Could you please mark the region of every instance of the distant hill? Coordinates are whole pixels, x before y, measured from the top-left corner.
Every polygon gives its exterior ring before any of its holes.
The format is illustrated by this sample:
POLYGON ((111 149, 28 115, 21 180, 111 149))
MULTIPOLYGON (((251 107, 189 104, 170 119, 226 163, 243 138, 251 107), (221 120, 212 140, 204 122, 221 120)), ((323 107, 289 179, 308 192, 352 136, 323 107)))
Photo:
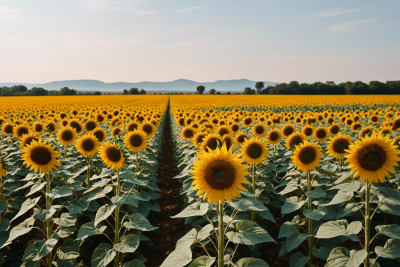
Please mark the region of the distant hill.
MULTIPOLYGON (((228 91, 233 92, 238 91, 243 92, 245 87, 249 87, 254 88, 257 81, 253 81, 245 79, 233 80, 220 80, 213 82, 198 82, 182 79, 169 82, 149 82, 147 81, 135 83, 120 82, 110 83, 106 83, 96 80, 78 80, 56 81, 43 84, 13 83, 0 83, 0 87, 6 86, 9 87, 16 85, 24 85, 30 89, 34 87, 41 87, 48 90, 58 90, 64 87, 67 87, 81 91, 92 91, 115 92, 121 92, 125 89, 135 88, 144 89, 149 92, 169 92, 173 91, 184 92, 195 92, 198 85, 202 85, 206 88, 205 93, 206 93, 213 88, 217 91, 226 92, 228 91)), ((279 83, 264 81, 265 86, 278 84, 279 83)))

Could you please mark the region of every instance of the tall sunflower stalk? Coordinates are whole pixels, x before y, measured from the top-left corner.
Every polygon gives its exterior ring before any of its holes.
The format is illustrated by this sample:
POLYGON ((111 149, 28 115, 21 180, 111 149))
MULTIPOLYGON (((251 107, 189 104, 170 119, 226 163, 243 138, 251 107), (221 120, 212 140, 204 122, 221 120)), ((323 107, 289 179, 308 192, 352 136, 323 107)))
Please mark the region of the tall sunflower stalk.
POLYGON ((124 137, 124 143, 126 147, 134 153, 135 153, 135 171, 136 175, 139 170, 139 155, 140 151, 141 151, 147 147, 148 143, 148 138, 147 134, 143 131, 139 130, 133 130, 135 131, 128 132, 124 137))
POLYGON ((399 154, 400 152, 394 143, 394 140, 390 140, 388 135, 385 137, 377 135, 374 131, 371 136, 366 135, 363 139, 355 141, 355 144, 349 146, 348 153, 345 157, 347 158, 346 162, 350 164, 348 166, 350 171, 354 171, 354 177, 360 176, 362 183, 365 183, 365 196, 363 200, 365 209, 363 216, 364 216, 364 237, 365 237, 363 249, 367 252, 367 256, 364 260, 364 266, 369 267, 374 265, 377 259, 370 265, 370 260, 369 258, 371 241, 370 236, 371 222, 373 217, 378 209, 378 206, 371 216, 371 203, 375 197, 370 197, 371 184, 385 181, 385 177, 390 177, 390 172, 395 173, 394 167, 397 166, 400 159, 399 154))
POLYGON ((92 162, 92 157, 97 153, 100 143, 97 139, 93 134, 88 134, 80 137, 76 142, 76 147, 79 152, 86 158, 88 166, 87 173, 87 181, 86 183, 88 188, 91 188, 91 181, 90 181, 92 162))
MULTIPOLYGON (((4 162, 0 160, 0 203, 4 202, 4 184, 3 177, 5 177, 8 170, 5 165, 5 162, 4 162)), ((3 218, 2 214, 0 212, 0 223, 2 222, 2 218, 3 218)))

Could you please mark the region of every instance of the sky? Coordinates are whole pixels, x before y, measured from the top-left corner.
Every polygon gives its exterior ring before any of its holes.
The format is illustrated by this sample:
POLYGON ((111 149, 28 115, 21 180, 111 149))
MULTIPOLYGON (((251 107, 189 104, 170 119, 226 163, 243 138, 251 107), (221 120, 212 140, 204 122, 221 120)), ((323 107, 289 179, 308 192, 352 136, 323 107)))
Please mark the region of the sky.
POLYGON ((333 81, 337 83, 349 81, 400 80, 400 1, 348 0, 323 1, 317 0, 201 0, 21 0, 0 0, 0 82, 42 83, 64 80, 92 79, 108 82, 172 81, 178 79, 188 79, 200 82, 210 82, 218 80, 243 79, 277 82, 319 82, 333 81))

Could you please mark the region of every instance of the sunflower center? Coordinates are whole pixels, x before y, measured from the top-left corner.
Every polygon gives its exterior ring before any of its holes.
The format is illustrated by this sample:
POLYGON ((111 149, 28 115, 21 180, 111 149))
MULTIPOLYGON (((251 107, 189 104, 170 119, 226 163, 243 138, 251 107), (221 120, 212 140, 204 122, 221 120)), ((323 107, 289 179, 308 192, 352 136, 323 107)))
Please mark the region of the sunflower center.
POLYGON ((311 136, 313 132, 313 129, 311 128, 306 128, 304 132, 306 136, 311 136))
POLYGON ((73 135, 71 131, 67 130, 68 131, 64 131, 61 136, 61 138, 65 141, 70 141, 72 139, 73 135))
POLYGON ((249 145, 246 151, 247 155, 251 158, 254 159, 258 159, 262 154, 262 147, 258 144, 254 143, 254 144, 249 145))
POLYGON ((310 147, 306 147, 301 150, 299 156, 300 161, 304 164, 308 164, 312 163, 315 159, 316 157, 316 153, 314 148, 310 147))
POLYGON ((227 138, 224 140, 224 142, 226 145, 227 150, 229 150, 232 144, 231 139, 227 138))
POLYGON ((339 127, 336 125, 332 127, 330 131, 332 134, 337 134, 339 131, 339 127))
POLYGON ((71 122, 70 125, 72 127, 78 132, 76 133, 80 133, 82 130, 81 125, 80 127, 79 123, 75 122, 71 122))
POLYGON ((317 131, 316 134, 318 138, 325 138, 326 136, 326 131, 322 129, 321 129, 317 131))
POLYGON ((211 150, 215 150, 218 146, 219 143, 217 139, 216 138, 212 138, 208 140, 206 146, 207 148, 208 146, 211 150))
POLYGON ((82 147, 84 150, 89 152, 93 150, 95 146, 95 145, 93 141, 94 140, 89 139, 85 140, 82 143, 82 147))
POLYGON ((128 128, 128 131, 133 131, 137 129, 138 125, 136 124, 130 124, 128 128))
POLYGON ((296 136, 292 138, 290 142, 290 147, 292 147, 292 148, 302 143, 303 141, 303 140, 300 136, 296 136))
POLYGON ((219 135, 222 136, 229 133, 229 131, 227 129, 223 128, 221 130, 220 128, 219 135))
POLYGON ((130 141, 131 145, 135 147, 139 147, 142 143, 143 142, 142 137, 138 135, 135 135, 131 137, 130 141))
POLYGON ((256 133, 259 134, 263 134, 264 132, 264 128, 261 126, 257 126, 255 130, 256 133))
POLYGON ((117 129, 114 129, 114 135, 118 135, 120 133, 120 129, 119 128, 115 128, 117 129))
POLYGON ((244 142, 246 137, 248 136, 245 135, 240 135, 237 140, 238 140, 239 143, 243 143, 244 142))
POLYGON ((48 123, 49 130, 52 132, 56 131, 55 130, 55 128, 53 124, 51 122, 49 125, 48 123))
POLYGON ((279 136, 280 135, 276 132, 272 132, 270 135, 270 140, 274 141, 278 140, 279 136))
POLYGON ((94 136, 97 138, 99 142, 102 142, 104 137, 103 133, 101 132, 103 131, 96 131, 95 133, 94 131, 94 136))
POLYGON ((24 134, 28 134, 28 129, 24 127, 20 128, 18 130, 18 136, 22 136, 24 134))
POLYGON ((29 145, 33 140, 37 140, 37 139, 32 137, 28 137, 25 141, 25 146, 29 145))
POLYGON ((372 145, 368 145, 358 151, 358 161, 361 167, 366 170, 370 171, 374 171, 380 169, 384 164, 386 160, 386 154, 385 152, 379 145, 375 144, 370 144, 372 145))
POLYGON ((13 133, 13 126, 11 125, 7 125, 5 128, 5 132, 8 133, 13 133))
POLYGON ((233 184, 235 180, 235 175, 236 175, 234 167, 228 162, 227 162, 223 160, 215 160, 209 164, 205 170, 205 179, 208 185, 209 185, 214 189, 222 190, 225 189, 230 188, 233 184))
POLYGON ((189 138, 193 137, 193 131, 189 129, 186 129, 184 132, 184 136, 187 138, 189 138))
POLYGON ((143 128, 142 130, 145 131, 149 136, 153 131, 153 129, 150 125, 146 124, 143 128))
POLYGON ((340 153, 345 153, 345 149, 348 149, 349 147, 349 142, 348 144, 347 140, 342 139, 338 139, 334 144, 334 148, 335 152, 340 153))
POLYGON ((90 131, 94 130, 96 128, 96 124, 93 122, 88 122, 86 126, 87 130, 90 131))
POLYGON ((199 135, 197 138, 197 143, 200 144, 202 143, 205 136, 206 135, 201 134, 203 135, 199 135))
POLYGON ((246 118, 244 122, 246 125, 251 124, 252 120, 253 119, 248 118, 247 120, 246 118))
POLYGON ((294 131, 295 130, 291 127, 286 127, 284 130, 284 134, 287 136, 291 135, 294 131))
POLYGON ((377 122, 378 120, 378 118, 374 116, 370 119, 374 122, 377 122))
POLYGON ((111 148, 108 148, 106 152, 108 160, 115 162, 117 162, 121 159, 121 155, 120 151, 117 148, 113 147, 109 147, 111 148))
POLYGON ((36 147, 31 151, 30 156, 32 160, 35 164, 41 165, 45 165, 51 162, 51 154, 49 150, 43 147, 36 147))

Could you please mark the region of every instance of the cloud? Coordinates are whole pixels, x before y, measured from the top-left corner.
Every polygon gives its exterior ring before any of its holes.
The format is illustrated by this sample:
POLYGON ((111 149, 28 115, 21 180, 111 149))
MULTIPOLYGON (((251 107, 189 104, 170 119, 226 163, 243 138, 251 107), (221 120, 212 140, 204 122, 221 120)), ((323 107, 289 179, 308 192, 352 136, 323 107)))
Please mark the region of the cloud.
POLYGON ((152 11, 148 11, 140 10, 136 8, 136 5, 141 3, 151 1, 149 0, 80 0, 84 3, 84 7, 88 9, 97 10, 111 10, 109 9, 116 10, 129 10, 134 12, 134 13, 142 15, 156 14, 159 12, 152 11))
POLYGON ((185 12, 193 10, 203 8, 207 6, 195 6, 193 7, 188 8, 179 10, 175 11, 177 12, 185 12))
POLYGON ((316 17, 329 17, 336 16, 340 15, 345 14, 356 12, 362 9, 351 9, 347 10, 339 9, 334 9, 334 10, 322 12, 319 12, 311 14, 311 16, 316 17))
POLYGON ((366 23, 378 20, 378 18, 371 18, 373 19, 360 20, 342 23, 341 24, 325 28, 331 32, 340 33, 350 32, 358 29, 357 28, 357 27, 354 25, 366 23))
POLYGON ((24 14, 25 13, 21 10, 17 8, 15 8, 3 5, 0 5, 0 21, 4 21, 16 19, 22 17, 24 14))

